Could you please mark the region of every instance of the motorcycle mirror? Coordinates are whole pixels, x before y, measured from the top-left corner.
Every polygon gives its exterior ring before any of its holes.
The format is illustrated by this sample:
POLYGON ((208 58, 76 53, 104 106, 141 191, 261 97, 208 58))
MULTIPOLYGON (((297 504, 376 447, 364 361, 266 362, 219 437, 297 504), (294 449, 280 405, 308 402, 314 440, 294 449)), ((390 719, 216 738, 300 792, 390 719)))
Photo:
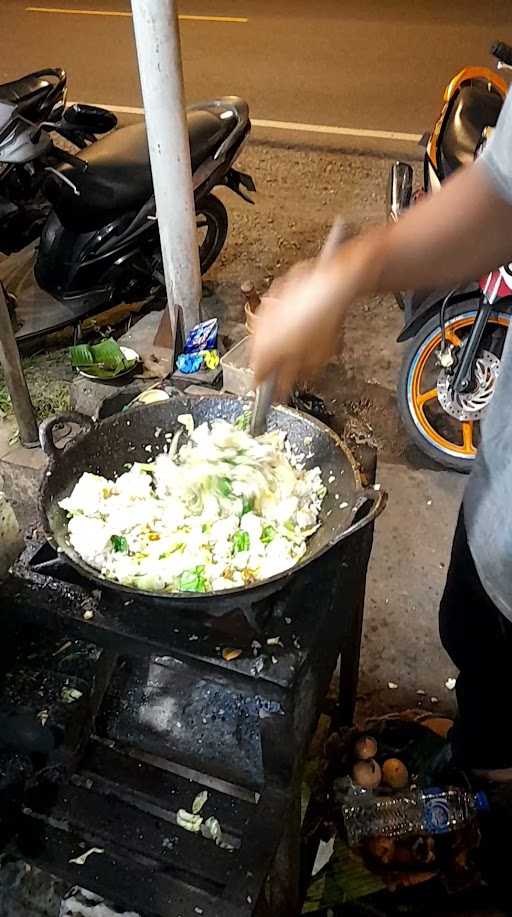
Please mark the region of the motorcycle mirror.
POLYGON ((117 117, 111 112, 98 106, 76 103, 67 108, 64 112, 63 117, 63 121, 65 126, 83 130, 95 134, 104 134, 114 129, 117 124, 117 117))

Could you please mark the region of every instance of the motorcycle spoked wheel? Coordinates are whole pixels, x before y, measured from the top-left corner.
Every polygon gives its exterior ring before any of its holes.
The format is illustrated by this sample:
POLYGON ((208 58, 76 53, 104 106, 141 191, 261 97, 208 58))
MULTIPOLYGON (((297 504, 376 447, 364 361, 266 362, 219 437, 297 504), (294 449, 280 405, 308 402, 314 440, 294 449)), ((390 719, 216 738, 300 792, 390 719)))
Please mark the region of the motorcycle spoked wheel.
MULTIPOLYGON (((441 344, 441 329, 438 315, 431 318, 421 329, 411 342, 402 363, 398 384, 397 400, 400 416, 411 439, 422 452, 442 466, 469 474, 476 455, 480 438, 480 419, 493 394, 506 335, 512 316, 508 311, 500 310, 492 314, 487 325, 477 357, 477 387, 475 391, 459 397, 456 403, 452 394, 446 391, 446 376, 436 356, 441 344), (453 413, 463 413, 463 420, 456 417, 453 413)), ((449 307, 446 314, 446 338, 455 350, 463 346, 469 335, 477 313, 475 301, 449 307)))
POLYGON ((199 253, 201 274, 205 273, 213 264, 221 252, 227 238, 228 226, 228 215, 224 205, 214 194, 209 194, 201 201, 196 210, 196 219, 198 234, 199 253))

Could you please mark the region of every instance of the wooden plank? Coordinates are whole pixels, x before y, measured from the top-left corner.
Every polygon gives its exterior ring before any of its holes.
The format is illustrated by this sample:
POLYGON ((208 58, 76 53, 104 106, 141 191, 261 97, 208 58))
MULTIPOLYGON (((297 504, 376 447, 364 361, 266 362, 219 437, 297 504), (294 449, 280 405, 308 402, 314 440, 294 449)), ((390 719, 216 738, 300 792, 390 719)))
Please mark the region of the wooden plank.
POLYGON ((240 837, 256 806, 247 801, 229 796, 216 790, 149 764, 93 740, 90 745, 83 760, 80 772, 80 778, 94 780, 94 790, 102 793, 107 792, 119 798, 119 793, 123 793, 121 798, 126 799, 125 791, 134 791, 133 804, 144 809, 145 800, 174 813, 180 808, 190 811, 195 796, 205 788, 209 794, 204 809, 205 818, 212 815, 218 819, 223 830, 240 837))

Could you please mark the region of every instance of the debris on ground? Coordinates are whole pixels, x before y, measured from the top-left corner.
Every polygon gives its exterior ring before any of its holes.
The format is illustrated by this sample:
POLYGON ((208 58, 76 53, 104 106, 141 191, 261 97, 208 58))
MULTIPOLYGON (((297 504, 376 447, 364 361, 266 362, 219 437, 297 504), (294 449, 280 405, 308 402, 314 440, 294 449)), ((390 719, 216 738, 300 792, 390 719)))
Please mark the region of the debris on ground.
POLYGON ((75 858, 70 859, 69 863, 75 864, 81 866, 85 865, 86 861, 92 854, 101 855, 105 852, 103 848, 93 847, 88 850, 75 858))

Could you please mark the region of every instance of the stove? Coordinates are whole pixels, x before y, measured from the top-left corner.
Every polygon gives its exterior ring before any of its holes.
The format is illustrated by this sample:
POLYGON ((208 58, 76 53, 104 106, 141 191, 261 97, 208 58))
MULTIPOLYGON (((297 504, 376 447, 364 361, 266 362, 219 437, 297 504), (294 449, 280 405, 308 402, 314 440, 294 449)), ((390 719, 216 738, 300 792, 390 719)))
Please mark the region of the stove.
POLYGON ((338 659, 342 653, 342 716, 351 719, 355 697, 366 570, 371 547, 372 531, 366 528, 293 576, 281 592, 255 606, 244 599, 239 609, 212 619, 198 610, 184 611, 121 595, 111 588, 95 589, 45 541, 33 537, 2 587, 2 608, 7 624, 0 653, 3 692, 0 713, 10 725, 0 757, 4 788, 18 804, 18 817, 6 825, 24 858, 58 876, 149 917, 238 917, 255 914, 285 917, 298 912, 298 859, 285 852, 298 844, 298 804, 302 763, 338 659), (203 826, 196 834, 184 829, 180 810, 190 812, 198 793, 207 792, 203 826), (222 833, 218 844, 204 828, 207 818, 216 818, 222 833), (267 875, 272 876, 270 911, 264 894, 267 875))

